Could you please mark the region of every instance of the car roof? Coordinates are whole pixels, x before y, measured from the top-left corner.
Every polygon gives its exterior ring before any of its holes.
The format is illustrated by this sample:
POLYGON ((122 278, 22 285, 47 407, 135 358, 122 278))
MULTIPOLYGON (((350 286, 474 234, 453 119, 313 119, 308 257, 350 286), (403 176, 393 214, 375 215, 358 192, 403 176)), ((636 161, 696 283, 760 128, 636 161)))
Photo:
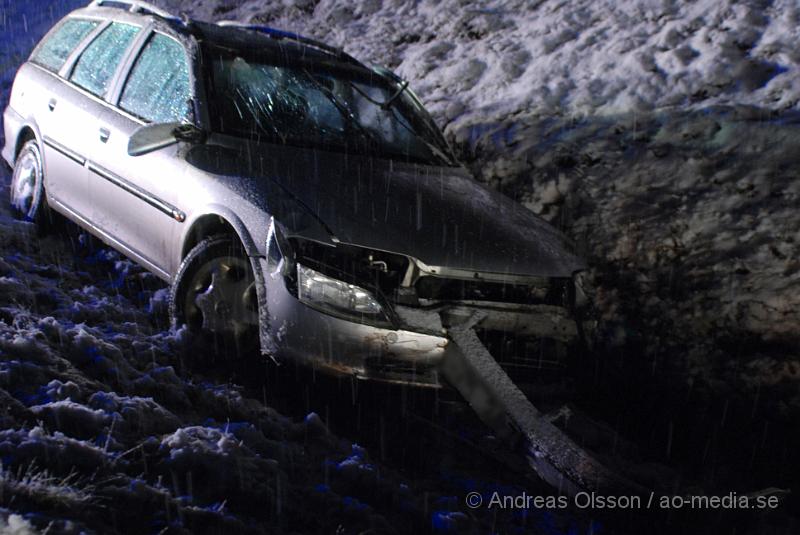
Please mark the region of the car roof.
POLYGON ((191 36, 200 41, 226 48, 239 49, 257 49, 269 54, 280 54, 287 57, 314 61, 315 60, 338 63, 351 67, 369 68, 342 50, 311 38, 262 25, 249 24, 230 21, 215 23, 200 21, 174 15, 150 4, 136 0, 95 0, 85 7, 72 13, 77 16, 84 15, 100 17, 125 22, 141 22, 143 18, 159 27, 166 27, 179 34, 191 36))
MULTIPOLYGON (((342 60, 344 59, 337 50, 321 43, 326 48, 313 44, 303 42, 304 37, 266 27, 256 26, 223 25, 197 21, 191 21, 189 31, 202 41, 223 47, 235 49, 263 49, 266 53, 273 52, 312 59, 342 60)), ((357 64, 363 66, 359 61, 351 60, 357 64)))

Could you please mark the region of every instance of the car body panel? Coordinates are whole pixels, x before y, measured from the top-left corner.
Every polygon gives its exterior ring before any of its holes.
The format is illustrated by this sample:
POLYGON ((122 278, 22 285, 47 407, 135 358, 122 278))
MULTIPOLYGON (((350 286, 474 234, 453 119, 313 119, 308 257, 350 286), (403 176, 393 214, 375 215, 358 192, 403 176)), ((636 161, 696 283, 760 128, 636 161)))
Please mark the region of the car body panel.
POLYGON ((166 147, 161 151, 137 157, 128 156, 127 149, 129 136, 144 123, 123 113, 109 110, 102 115, 100 123, 108 133, 107 140, 89 164, 89 194, 93 209, 91 217, 93 222, 106 233, 116 236, 124 236, 128 247, 168 274, 175 268, 172 258, 175 239, 185 215, 176 205, 178 193, 183 187, 185 165, 177 154, 179 146, 166 147))
POLYGON ((3 115, 4 135, 5 143, 2 149, 2 159, 10 166, 14 166, 16 157, 17 143, 20 137, 20 133, 27 123, 28 128, 33 130, 37 139, 40 137, 36 132, 39 128, 34 128, 32 119, 28 121, 9 105, 4 111, 3 115))

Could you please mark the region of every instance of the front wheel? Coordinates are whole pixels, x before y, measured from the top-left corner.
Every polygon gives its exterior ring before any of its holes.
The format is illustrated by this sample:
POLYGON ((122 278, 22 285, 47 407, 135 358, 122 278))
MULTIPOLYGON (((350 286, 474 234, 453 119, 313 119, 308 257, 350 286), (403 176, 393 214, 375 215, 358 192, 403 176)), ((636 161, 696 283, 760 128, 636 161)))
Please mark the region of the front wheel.
POLYGON ((241 244, 237 239, 228 237, 211 237, 202 241, 193 248, 181 264, 172 287, 170 298, 170 315, 174 328, 185 326, 190 338, 190 345, 214 357, 238 358, 257 351, 259 317, 255 278, 248 258, 241 244))

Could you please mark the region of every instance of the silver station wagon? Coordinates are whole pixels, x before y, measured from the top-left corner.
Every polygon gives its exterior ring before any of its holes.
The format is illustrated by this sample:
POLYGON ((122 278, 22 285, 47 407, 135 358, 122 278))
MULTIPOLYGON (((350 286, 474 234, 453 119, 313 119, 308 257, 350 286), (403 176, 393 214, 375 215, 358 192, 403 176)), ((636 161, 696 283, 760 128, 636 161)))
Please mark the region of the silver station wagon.
MULTIPOLYGON (((44 225, 51 211, 60 213, 171 284, 170 313, 176 328, 228 355, 256 347, 279 362, 298 361, 339 374, 423 386, 442 385, 441 362, 451 340, 449 329, 482 312, 476 328, 486 333, 505 332, 525 340, 571 344, 580 335, 580 323, 575 321, 576 274, 585 267, 563 235, 515 202, 477 183, 457 162, 444 137, 407 83, 386 69, 366 66, 340 50, 298 35, 254 25, 203 22, 178 18, 141 2, 97 1, 68 15, 51 30, 18 71, 4 116, 5 144, 1 155, 13 168, 10 202, 19 216, 44 225)), ((523 357, 508 357, 507 367, 532 365, 523 357)))

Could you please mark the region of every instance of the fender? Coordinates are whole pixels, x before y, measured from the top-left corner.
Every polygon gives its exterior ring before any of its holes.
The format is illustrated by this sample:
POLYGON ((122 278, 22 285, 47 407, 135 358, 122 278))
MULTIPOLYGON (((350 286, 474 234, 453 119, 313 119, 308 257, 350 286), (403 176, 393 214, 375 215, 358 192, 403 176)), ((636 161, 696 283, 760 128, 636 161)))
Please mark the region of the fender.
MULTIPOLYGON (((4 123, 6 131, 6 141, 3 150, 3 157, 9 164, 12 168, 14 166, 18 150, 20 146, 22 133, 26 128, 32 131, 35 139, 40 148, 44 149, 43 139, 38 125, 32 116, 24 117, 8 105, 4 115, 4 123)), ((44 150, 42 150, 44 159, 44 150)))
POLYGON ((51 182, 52 178, 47 171, 48 167, 47 160, 50 152, 44 142, 40 129, 33 116, 24 118, 9 106, 6 110, 4 117, 4 121, 6 125, 10 125, 9 116, 13 114, 13 119, 19 118, 19 126, 15 129, 14 136, 6 138, 6 144, 3 151, 3 156, 12 168, 14 167, 18 150, 21 144, 23 132, 28 128, 33 132, 34 138, 40 149, 44 173, 43 174, 43 185, 45 192, 45 200, 51 207, 55 205, 54 198, 52 194, 51 182), (9 143, 13 138, 13 144, 9 143))
MULTIPOLYGON (((195 223, 204 216, 217 216, 223 218, 233 228, 236 235, 244 247, 245 251, 249 258, 255 281, 258 306, 260 348, 262 354, 272 354, 271 339, 267 331, 270 324, 267 306, 267 293, 265 275, 262 263, 266 253, 266 238, 271 222, 271 218, 267 219, 262 226, 257 224, 256 228, 264 228, 264 236, 254 238, 247 229, 241 218, 231 210, 219 204, 211 203, 194 212, 183 228, 176 249, 181 251, 195 223), (264 252, 259 248, 256 240, 263 241, 264 252)), ((178 265, 182 259, 178 258, 178 265)))
MULTIPOLYGON (((179 237, 176 249, 179 256, 183 245, 186 241, 195 223, 201 218, 207 216, 216 216, 220 217, 230 224, 244 247, 245 251, 249 257, 265 257, 266 253, 266 238, 269 222, 269 218, 265 215, 263 223, 263 239, 264 243, 258 243, 250 233, 241 218, 228 207, 216 203, 212 203, 204 206, 194 211, 187 220, 179 237)), ((176 266, 182 259, 178 257, 176 266)))
POLYGON ((266 253, 265 246, 266 232, 269 222, 269 216, 272 216, 285 227, 287 236, 297 236, 331 245, 336 241, 331 230, 320 217, 270 172, 266 172, 257 165, 242 166, 249 161, 241 146, 237 148, 216 144, 217 140, 228 141, 222 136, 212 135, 206 143, 194 146, 184 155, 189 168, 189 173, 199 170, 206 177, 211 176, 220 184, 230 189, 233 194, 247 199, 251 206, 243 206, 242 211, 235 214, 226 208, 211 204, 202 208, 203 212, 216 213, 228 218, 221 210, 235 217, 243 216, 248 223, 248 228, 257 228, 260 236, 255 236, 256 246, 262 255, 266 253), (258 226, 251 225, 256 222, 258 226))

